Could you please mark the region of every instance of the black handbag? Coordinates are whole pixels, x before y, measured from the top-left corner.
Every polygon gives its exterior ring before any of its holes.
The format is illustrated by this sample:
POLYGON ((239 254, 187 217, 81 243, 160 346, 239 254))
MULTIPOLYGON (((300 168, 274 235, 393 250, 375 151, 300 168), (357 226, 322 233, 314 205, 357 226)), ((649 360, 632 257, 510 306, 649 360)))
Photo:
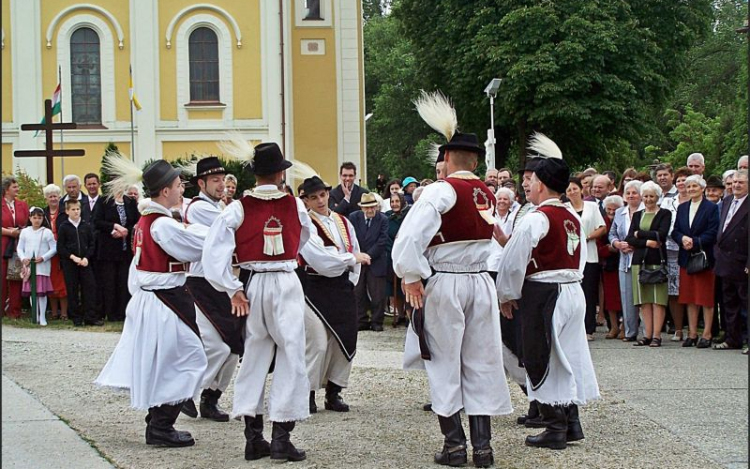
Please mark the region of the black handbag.
MULTIPOLYGON (((660 261, 660 266, 655 269, 650 269, 646 267, 645 260, 645 255, 639 273, 639 283, 643 285, 652 285, 666 283, 668 280, 668 271, 665 259, 664 259, 661 247, 659 247, 660 261)), ((660 242, 658 232, 657 234, 657 242, 660 242)))
POLYGON ((709 269, 709 264, 706 253, 702 248, 701 244, 699 239, 699 247, 700 251, 696 253, 690 253, 689 256, 686 270, 690 275, 699 273, 709 269))
POLYGON ((17 238, 10 238, 8 243, 3 253, 3 258, 5 259, 9 259, 13 257, 16 251, 17 243, 17 238))

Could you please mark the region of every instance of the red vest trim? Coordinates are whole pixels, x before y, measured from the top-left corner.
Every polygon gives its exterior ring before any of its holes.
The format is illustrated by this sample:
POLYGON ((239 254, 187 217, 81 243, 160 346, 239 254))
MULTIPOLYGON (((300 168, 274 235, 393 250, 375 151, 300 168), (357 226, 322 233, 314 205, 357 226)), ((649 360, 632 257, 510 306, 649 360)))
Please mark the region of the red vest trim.
MULTIPOLYGON (((353 253, 353 247, 344 216, 335 212, 331 212, 331 216, 334 220, 340 234, 344 241, 346 252, 353 253)), ((339 246, 335 243, 333 235, 328 229, 316 216, 311 213, 310 217, 317 229, 318 234, 323 241, 324 246, 339 249, 339 246)), ((313 268, 308 265, 303 257, 299 256, 299 262, 306 272, 313 273, 317 273, 313 268)))
POLYGON ((494 195, 480 179, 468 179, 449 177, 441 182, 451 184, 457 196, 456 204, 448 211, 441 215, 441 227, 428 246, 431 247, 449 243, 488 240, 492 238, 493 226, 485 216, 494 214, 496 201, 494 195))
POLYGON ((527 267, 526 276, 545 271, 566 270, 578 270, 580 266, 580 259, 581 251, 580 244, 586 240, 580 240, 580 221, 564 207, 552 205, 544 205, 536 208, 549 219, 549 231, 545 237, 540 240, 538 244, 532 251, 532 257, 527 267))
POLYGON ((261 199, 250 195, 240 198, 244 213, 243 221, 235 233, 237 263, 256 262, 291 261, 297 259, 301 235, 301 224, 297 211, 297 201, 293 196, 289 195, 274 199, 261 199))
POLYGON ((134 228, 132 245, 134 254, 138 260, 136 267, 139 271, 158 273, 182 273, 187 271, 187 264, 177 260, 164 251, 159 244, 154 241, 150 231, 153 224, 158 218, 168 216, 162 213, 148 213, 141 216, 134 228))

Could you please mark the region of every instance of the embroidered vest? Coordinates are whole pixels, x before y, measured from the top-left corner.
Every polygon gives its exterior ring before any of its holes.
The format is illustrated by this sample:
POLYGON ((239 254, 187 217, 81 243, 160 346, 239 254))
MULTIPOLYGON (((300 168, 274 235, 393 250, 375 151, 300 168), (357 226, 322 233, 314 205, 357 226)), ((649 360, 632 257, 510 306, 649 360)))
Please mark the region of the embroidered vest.
POLYGON ((493 232, 493 224, 489 219, 482 217, 494 214, 495 204, 495 197, 486 185, 479 179, 465 179, 449 177, 437 183, 447 183, 451 185, 457 194, 456 204, 447 212, 441 215, 441 229, 430 242, 429 247, 450 243, 483 240, 491 240, 493 232))
POLYGON ((532 257, 526 269, 526 276, 545 271, 564 270, 578 270, 580 265, 581 244, 580 233, 581 226, 578 219, 564 207, 551 205, 538 206, 536 210, 542 213, 549 219, 549 231, 545 237, 540 240, 538 244, 532 251, 532 257))
MULTIPOLYGON (((331 216, 335 222, 339 233, 344 241, 346 252, 353 253, 353 247, 347 226, 345 217, 342 215, 335 212, 331 212, 331 216)), ((310 216, 313 223, 316 226, 317 232, 326 247, 334 247, 337 249, 341 248, 339 247, 334 240, 334 236, 328 229, 315 215, 311 214, 310 216)), ((299 256, 299 262, 301 267, 308 273, 317 273, 313 268, 308 265, 303 256, 299 256)))
POLYGON ((296 260, 298 252, 301 234, 301 224, 297 212, 297 203, 294 197, 288 194, 279 198, 263 199, 250 195, 240 198, 245 216, 242 223, 236 231, 235 236, 236 247, 235 251, 237 263, 254 262, 266 262, 296 260))
POLYGON ((171 256, 158 245, 153 239, 151 232, 151 228, 154 222, 159 218, 167 215, 160 213, 149 213, 141 216, 134 228, 132 244, 134 255, 137 259, 136 267, 139 271, 158 273, 183 273, 187 271, 187 264, 177 260, 171 256))

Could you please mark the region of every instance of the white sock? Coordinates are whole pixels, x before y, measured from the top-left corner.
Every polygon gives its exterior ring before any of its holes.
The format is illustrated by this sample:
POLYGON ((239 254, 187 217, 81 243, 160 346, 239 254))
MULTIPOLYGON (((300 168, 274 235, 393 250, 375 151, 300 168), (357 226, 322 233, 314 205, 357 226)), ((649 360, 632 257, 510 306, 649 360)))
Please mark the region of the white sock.
POLYGON ((37 298, 37 320, 40 325, 47 325, 46 316, 47 298, 46 296, 42 296, 37 298))

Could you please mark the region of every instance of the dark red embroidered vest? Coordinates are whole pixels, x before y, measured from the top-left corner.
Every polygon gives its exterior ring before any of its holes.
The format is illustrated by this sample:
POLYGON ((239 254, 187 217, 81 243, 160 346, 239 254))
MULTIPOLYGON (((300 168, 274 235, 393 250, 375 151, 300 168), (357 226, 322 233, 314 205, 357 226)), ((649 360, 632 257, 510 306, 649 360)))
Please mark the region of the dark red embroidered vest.
POLYGON ((544 205, 536 208, 549 219, 549 231, 545 237, 540 240, 538 245, 532 251, 532 257, 527 267, 526 276, 544 271, 565 270, 578 270, 580 265, 580 256, 581 252, 580 243, 586 241, 580 239, 580 221, 564 207, 551 205, 544 205), (578 238, 576 245, 574 239, 569 239, 569 235, 574 238, 578 238))
POLYGON ((278 199, 265 200, 250 196, 245 196, 240 199, 245 215, 235 234, 236 247, 235 251, 237 263, 252 262, 262 262, 296 260, 298 252, 301 234, 301 224, 298 216, 296 199, 290 195, 286 195, 278 199))
POLYGON ((441 227, 439 231, 429 244, 430 247, 448 243, 467 241, 488 240, 492 238, 493 230, 493 225, 489 223, 481 216, 480 211, 489 210, 489 214, 494 214, 495 197, 486 185, 479 179, 449 178, 444 179, 444 183, 450 184, 456 192, 457 200, 454 206, 447 212, 441 215, 441 227))
POLYGON ((136 268, 140 271, 158 273, 175 273, 186 272, 187 268, 186 263, 179 261, 168 254, 153 239, 151 233, 151 227, 156 220, 167 215, 160 213, 150 213, 141 216, 134 228, 132 244, 134 255, 140 251, 139 258, 136 268))

